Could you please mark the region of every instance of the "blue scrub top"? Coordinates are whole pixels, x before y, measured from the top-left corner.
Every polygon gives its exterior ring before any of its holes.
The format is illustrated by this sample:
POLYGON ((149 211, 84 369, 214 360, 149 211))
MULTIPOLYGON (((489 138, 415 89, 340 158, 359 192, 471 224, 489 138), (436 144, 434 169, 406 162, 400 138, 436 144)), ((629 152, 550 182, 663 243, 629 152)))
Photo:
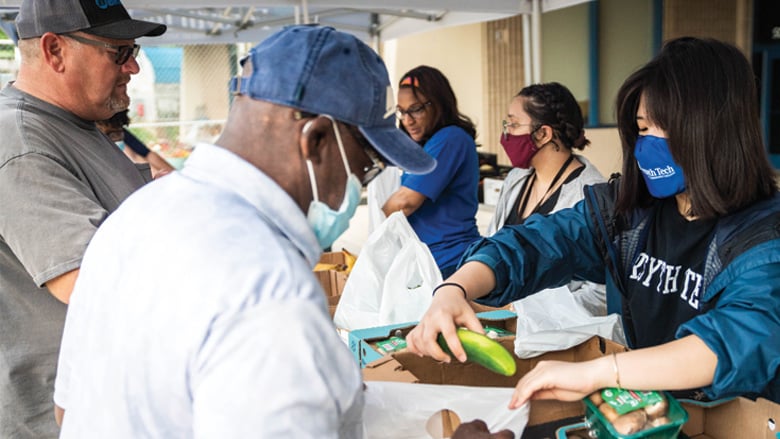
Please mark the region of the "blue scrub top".
POLYGON ((437 131, 424 145, 424 149, 437 160, 437 166, 431 173, 419 175, 403 173, 400 185, 421 193, 427 197, 422 206, 409 216, 408 220, 422 242, 428 245, 440 269, 456 265, 468 246, 480 237, 475 219, 478 207, 479 161, 475 142, 467 132, 456 126, 448 126, 437 131))

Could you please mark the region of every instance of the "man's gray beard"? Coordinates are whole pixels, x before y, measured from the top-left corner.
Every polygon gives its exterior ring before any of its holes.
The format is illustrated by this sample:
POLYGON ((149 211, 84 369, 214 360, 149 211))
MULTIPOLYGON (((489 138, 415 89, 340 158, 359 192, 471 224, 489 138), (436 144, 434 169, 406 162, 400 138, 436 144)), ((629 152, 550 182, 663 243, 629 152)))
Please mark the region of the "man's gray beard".
POLYGON ((123 111, 129 108, 129 98, 124 97, 120 98, 111 97, 108 103, 108 108, 112 111, 112 115, 118 112, 123 111))

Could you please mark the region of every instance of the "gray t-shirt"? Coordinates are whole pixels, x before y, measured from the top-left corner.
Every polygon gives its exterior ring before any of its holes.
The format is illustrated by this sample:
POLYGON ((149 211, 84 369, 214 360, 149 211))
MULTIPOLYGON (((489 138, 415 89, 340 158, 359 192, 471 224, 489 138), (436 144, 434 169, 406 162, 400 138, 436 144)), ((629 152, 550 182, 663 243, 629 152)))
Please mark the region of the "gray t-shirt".
POLYGON ((0 266, 0 438, 56 438, 58 431, 53 414, 53 385, 66 308, 43 286, 47 281, 79 267, 88 242, 104 219, 128 196, 149 179, 148 168, 145 174, 124 156, 122 152, 89 121, 85 121, 66 111, 20 91, 8 85, 0 93, 0 266))

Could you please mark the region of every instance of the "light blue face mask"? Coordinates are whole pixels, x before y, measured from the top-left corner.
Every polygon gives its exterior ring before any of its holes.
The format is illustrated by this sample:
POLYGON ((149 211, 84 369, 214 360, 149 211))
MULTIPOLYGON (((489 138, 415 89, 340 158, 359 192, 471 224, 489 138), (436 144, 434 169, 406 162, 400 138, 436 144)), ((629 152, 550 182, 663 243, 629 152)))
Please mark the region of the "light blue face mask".
POLYGON ((125 147, 126 146, 124 141, 117 141, 115 143, 118 148, 123 151, 125 147))
MULTIPOLYGON (((360 202, 360 193, 362 186, 359 180, 350 170, 341 138, 335 121, 329 115, 321 115, 329 118, 332 123, 345 170, 348 176, 343 200, 338 210, 334 210, 326 204, 319 200, 317 185, 311 160, 306 160, 313 195, 313 199, 308 209, 307 218, 309 224, 312 228, 322 249, 329 248, 342 233, 347 230, 350 220, 354 214, 360 202)), ((308 129, 309 123, 303 127, 303 133, 308 129)))
POLYGON ((686 185, 682 169, 674 160, 669 149, 666 139, 649 135, 638 137, 635 147, 635 156, 639 167, 651 195, 657 198, 666 198, 685 191, 686 185))

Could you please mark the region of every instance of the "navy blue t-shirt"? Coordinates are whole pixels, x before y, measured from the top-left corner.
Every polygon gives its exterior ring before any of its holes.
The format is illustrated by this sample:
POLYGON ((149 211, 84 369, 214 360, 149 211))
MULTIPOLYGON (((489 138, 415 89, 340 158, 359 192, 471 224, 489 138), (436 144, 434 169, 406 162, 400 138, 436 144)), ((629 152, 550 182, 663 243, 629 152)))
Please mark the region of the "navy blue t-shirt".
POLYGON ((626 286, 629 299, 628 303, 635 334, 634 348, 649 347, 672 341, 679 326, 702 312, 700 301, 702 294, 702 277, 704 270, 706 250, 712 238, 716 223, 715 219, 688 221, 679 213, 674 196, 661 201, 655 213, 645 248, 638 255, 628 269, 626 286))
POLYGON ((404 173, 401 179, 401 185, 425 195, 427 200, 407 219, 421 241, 428 245, 440 269, 457 264, 466 247, 480 237, 475 219, 478 207, 479 160, 474 140, 461 127, 449 126, 438 130, 424 145, 424 149, 437 160, 437 167, 428 174, 417 175, 404 173))

